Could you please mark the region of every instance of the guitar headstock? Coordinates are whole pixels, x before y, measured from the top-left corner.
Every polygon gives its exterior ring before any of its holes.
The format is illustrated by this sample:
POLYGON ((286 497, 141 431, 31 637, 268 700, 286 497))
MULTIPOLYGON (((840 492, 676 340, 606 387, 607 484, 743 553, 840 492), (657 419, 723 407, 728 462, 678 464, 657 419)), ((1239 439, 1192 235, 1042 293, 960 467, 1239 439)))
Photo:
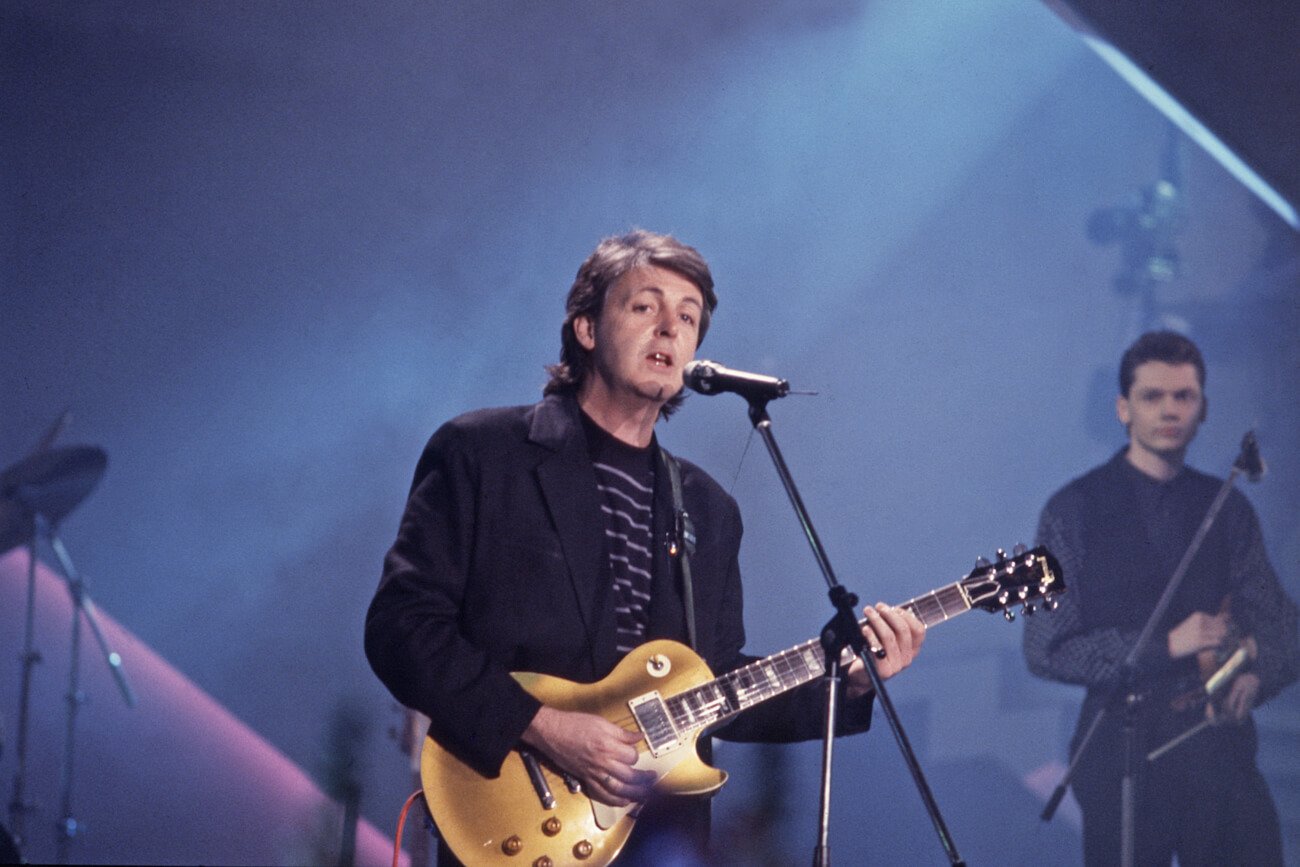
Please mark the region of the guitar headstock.
POLYGON ((975 569, 959 582, 971 605, 992 612, 1002 611, 1008 622, 1015 619, 1014 605, 1022 605, 1025 615, 1032 615, 1040 604, 1051 611, 1057 607, 1055 596, 1065 591, 1062 571, 1056 559, 1042 546, 1029 550, 1018 544, 1010 555, 1001 549, 997 550, 997 560, 991 563, 981 558, 975 569))

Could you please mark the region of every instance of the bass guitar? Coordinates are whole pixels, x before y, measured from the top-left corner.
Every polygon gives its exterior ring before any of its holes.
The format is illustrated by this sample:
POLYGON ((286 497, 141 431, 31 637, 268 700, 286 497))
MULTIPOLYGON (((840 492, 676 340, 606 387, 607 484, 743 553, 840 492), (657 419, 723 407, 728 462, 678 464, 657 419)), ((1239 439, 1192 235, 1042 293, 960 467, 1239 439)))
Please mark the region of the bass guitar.
MULTIPOLYGON (((627 655, 606 678, 588 685, 536 673, 513 674, 524 689, 550 707, 599 715, 640 735, 638 768, 652 769, 659 777, 653 788, 665 794, 700 795, 716 792, 728 775, 702 762, 695 747, 700 736, 749 708, 824 675, 826 657, 816 639, 715 677, 703 659, 683 644, 659 639, 644 644, 627 655)), ((426 736, 421 757, 421 779, 426 800, 442 838, 460 860, 470 865, 514 864, 541 867, 562 864, 607 865, 619 854, 631 832, 641 805, 614 808, 587 797, 578 782, 550 764, 544 757, 522 748, 509 754, 497 778, 485 778, 426 736)), ((929 627, 976 608, 1014 618, 1013 606, 1022 605, 1029 614, 1040 604, 1054 609, 1053 596, 1065 590, 1059 563, 1042 547, 1027 551, 1020 545, 1010 557, 999 551, 997 561, 983 564, 957 582, 901 604, 929 627)))

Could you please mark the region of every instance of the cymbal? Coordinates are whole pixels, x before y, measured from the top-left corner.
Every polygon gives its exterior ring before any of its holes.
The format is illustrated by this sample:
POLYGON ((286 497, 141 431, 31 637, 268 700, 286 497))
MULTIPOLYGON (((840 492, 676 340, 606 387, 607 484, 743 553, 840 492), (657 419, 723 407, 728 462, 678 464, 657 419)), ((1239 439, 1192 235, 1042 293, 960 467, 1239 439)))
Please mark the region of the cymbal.
POLYGON ((70 446, 38 452, 5 469, 0 475, 0 553, 28 541, 34 532, 34 516, 40 514, 52 525, 56 525, 77 507, 95 487, 106 469, 107 456, 103 449, 92 446, 70 446))

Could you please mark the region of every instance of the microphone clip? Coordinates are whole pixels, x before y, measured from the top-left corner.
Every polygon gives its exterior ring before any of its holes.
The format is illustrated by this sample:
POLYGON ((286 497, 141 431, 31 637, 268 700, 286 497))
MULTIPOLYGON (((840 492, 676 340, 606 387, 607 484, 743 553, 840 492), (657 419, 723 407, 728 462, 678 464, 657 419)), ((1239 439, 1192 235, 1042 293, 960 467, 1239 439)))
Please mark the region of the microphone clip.
POLYGON ((1233 464, 1234 469, 1244 474, 1250 482, 1258 482, 1264 475, 1266 471, 1266 466, 1260 454, 1258 443, 1254 430, 1250 430, 1243 437, 1239 454, 1233 464))

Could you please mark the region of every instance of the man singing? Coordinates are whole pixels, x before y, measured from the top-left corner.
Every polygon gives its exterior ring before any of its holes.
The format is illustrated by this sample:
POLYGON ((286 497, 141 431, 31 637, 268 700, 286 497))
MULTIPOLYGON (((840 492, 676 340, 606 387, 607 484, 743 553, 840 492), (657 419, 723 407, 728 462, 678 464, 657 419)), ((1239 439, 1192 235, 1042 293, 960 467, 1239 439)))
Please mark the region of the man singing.
MULTIPOLYGON (((581 266, 568 296, 559 364, 553 365, 543 400, 535 405, 472 412, 450 421, 433 434, 420 460, 395 543, 390 550, 366 623, 366 651, 373 668, 398 700, 431 718, 429 733, 447 751, 485 777, 495 777, 514 748, 528 747, 576 779, 591 798, 615 807, 648 801, 620 863, 661 857, 670 842, 702 852, 708 833, 708 802, 702 797, 653 797, 653 773, 635 767, 641 737, 599 716, 547 707, 521 688, 510 671, 538 672, 584 683, 602 680, 629 651, 651 639, 689 640, 716 674, 745 665, 740 566, 741 519, 736 503, 714 480, 689 461, 679 461, 682 506, 694 524, 695 548, 689 560, 693 605, 685 605, 677 546, 669 457, 656 442, 654 425, 681 406, 684 366, 694 358, 717 303, 709 268, 697 251, 668 236, 639 231, 604 240, 581 266)), ((745 712, 716 734, 732 740, 788 741, 815 738, 821 734, 823 695, 813 682, 745 712)), ((885 652, 877 670, 886 678, 909 666, 923 642, 924 629, 913 614, 880 604, 866 609, 866 641, 885 652)), ((862 731, 870 721, 870 679, 857 659, 848 669, 841 732, 862 731)), ((453 863, 451 853, 440 845, 440 863, 453 863)))

